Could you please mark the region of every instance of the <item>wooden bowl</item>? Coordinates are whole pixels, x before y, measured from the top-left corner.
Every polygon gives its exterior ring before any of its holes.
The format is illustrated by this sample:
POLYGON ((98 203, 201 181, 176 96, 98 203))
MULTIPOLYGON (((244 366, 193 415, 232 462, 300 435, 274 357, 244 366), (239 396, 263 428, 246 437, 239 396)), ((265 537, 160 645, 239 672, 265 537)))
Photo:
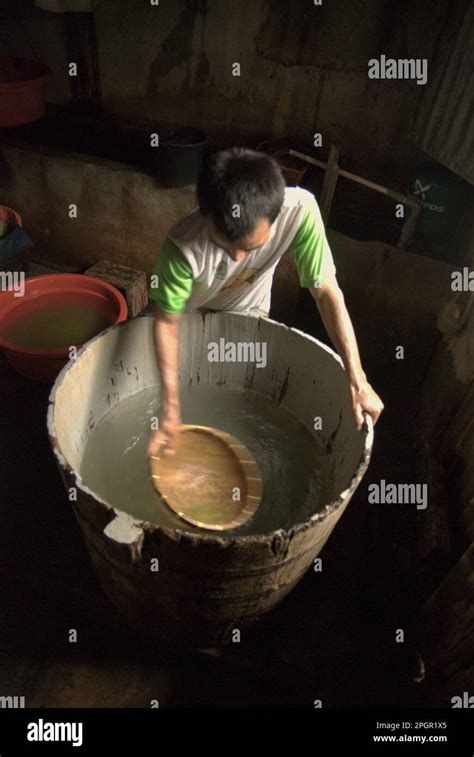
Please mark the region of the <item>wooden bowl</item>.
POLYGON ((262 481, 256 461, 245 445, 229 434, 210 427, 195 425, 184 425, 178 436, 176 454, 153 456, 149 459, 153 484, 169 508, 183 520, 201 528, 222 531, 240 526, 251 518, 260 504, 262 493, 262 481))

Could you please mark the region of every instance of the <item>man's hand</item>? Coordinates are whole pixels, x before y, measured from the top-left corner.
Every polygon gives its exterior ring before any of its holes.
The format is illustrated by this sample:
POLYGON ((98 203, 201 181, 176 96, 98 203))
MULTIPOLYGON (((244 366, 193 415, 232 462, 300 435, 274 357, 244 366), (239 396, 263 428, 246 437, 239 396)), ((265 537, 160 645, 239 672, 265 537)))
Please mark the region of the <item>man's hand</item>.
POLYGON ((350 390, 353 412, 357 428, 360 430, 363 426, 364 418, 363 413, 366 412, 371 416, 374 424, 376 423, 384 408, 383 402, 369 383, 365 380, 360 385, 350 384, 350 390))
POLYGON ((163 410, 159 422, 159 429, 152 432, 147 451, 147 456, 158 455, 161 450, 167 455, 171 455, 175 454, 177 437, 182 425, 179 410, 175 410, 167 408, 163 410))
POLYGON ((357 428, 361 430, 364 420, 364 412, 368 413, 376 423, 384 407, 380 398, 368 382, 362 367, 357 342, 351 320, 345 304, 344 297, 335 276, 329 278, 324 284, 317 287, 310 287, 310 291, 314 299, 326 329, 338 352, 341 357, 348 376, 353 412, 357 428))

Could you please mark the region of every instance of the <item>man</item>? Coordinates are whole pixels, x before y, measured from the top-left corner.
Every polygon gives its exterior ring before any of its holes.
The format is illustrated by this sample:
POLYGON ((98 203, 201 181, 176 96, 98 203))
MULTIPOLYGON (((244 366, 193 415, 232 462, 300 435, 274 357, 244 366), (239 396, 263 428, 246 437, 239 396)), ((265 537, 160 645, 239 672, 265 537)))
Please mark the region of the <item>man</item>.
POLYGON ((327 331, 342 359, 347 372, 356 426, 361 429, 364 410, 376 421, 383 409, 382 401, 370 385, 362 368, 354 330, 336 279, 336 272, 318 206, 312 194, 300 188, 286 188, 278 163, 265 154, 241 148, 215 152, 204 163, 198 183, 197 192, 199 207, 188 214, 173 227, 162 246, 154 271, 158 278, 158 287, 150 290, 150 298, 157 306, 154 328, 156 351, 161 380, 162 402, 159 430, 153 432, 148 449, 148 455, 155 454, 162 445, 169 454, 174 454, 177 434, 181 425, 178 380, 179 348, 179 318, 183 311, 201 308, 267 316, 269 311, 273 273, 282 255, 289 249, 293 251, 301 286, 310 290, 327 331))

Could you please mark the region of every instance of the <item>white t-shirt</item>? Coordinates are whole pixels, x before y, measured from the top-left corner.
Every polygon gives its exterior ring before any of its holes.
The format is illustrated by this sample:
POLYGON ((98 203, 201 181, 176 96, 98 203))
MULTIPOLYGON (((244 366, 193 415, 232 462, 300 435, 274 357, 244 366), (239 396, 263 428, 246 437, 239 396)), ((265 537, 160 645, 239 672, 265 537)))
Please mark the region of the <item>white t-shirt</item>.
POLYGON ((205 220, 198 208, 185 215, 171 230, 161 249, 154 271, 158 277, 158 287, 149 291, 150 299, 166 312, 181 312, 204 307, 217 310, 248 311, 251 307, 269 311, 272 279, 275 269, 283 254, 289 249, 293 251, 302 287, 320 286, 330 276, 335 276, 335 268, 318 205, 313 195, 303 188, 286 188, 283 205, 277 217, 271 226, 269 237, 264 245, 246 255, 245 259, 239 262, 233 261, 226 251, 210 240, 205 220))

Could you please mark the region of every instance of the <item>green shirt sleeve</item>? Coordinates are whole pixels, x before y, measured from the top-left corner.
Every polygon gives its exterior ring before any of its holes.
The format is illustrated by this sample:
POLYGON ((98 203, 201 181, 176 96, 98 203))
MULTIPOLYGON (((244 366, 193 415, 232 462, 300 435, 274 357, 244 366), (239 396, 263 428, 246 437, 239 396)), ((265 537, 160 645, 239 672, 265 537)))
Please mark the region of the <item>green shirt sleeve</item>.
POLYGON ((179 313, 184 311, 186 302, 191 294, 193 283, 192 268, 179 248, 168 236, 163 242, 151 276, 157 276, 156 280, 152 279, 148 294, 149 300, 166 313, 179 313))
POLYGON ((335 276, 336 271, 331 251, 326 236, 324 226, 319 209, 316 204, 315 209, 310 209, 306 211, 296 234, 290 246, 297 268, 301 287, 319 287, 329 279, 335 276))

